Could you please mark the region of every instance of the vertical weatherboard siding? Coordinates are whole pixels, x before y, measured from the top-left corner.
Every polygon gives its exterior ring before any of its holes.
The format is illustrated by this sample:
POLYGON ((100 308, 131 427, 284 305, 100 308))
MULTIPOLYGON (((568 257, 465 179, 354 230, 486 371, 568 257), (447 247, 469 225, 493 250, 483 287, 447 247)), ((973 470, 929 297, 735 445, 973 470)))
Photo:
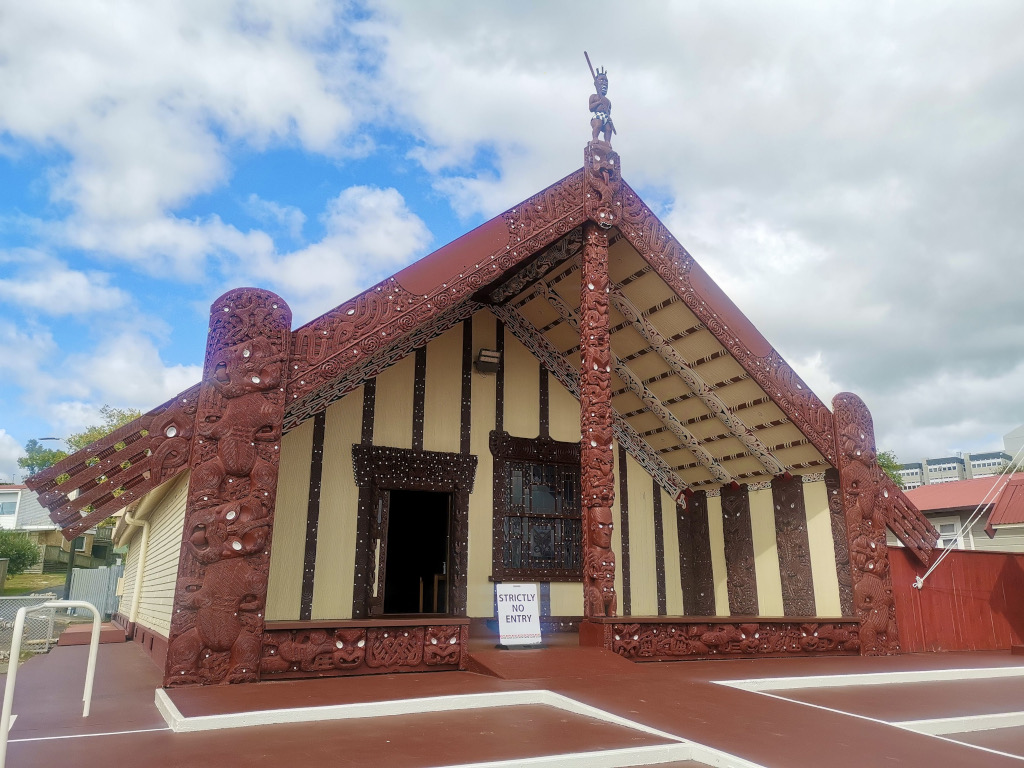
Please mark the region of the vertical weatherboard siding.
POLYGON ((314 420, 308 419, 296 428, 284 435, 281 441, 281 454, 276 506, 271 543, 270 568, 266 606, 266 620, 299 620, 305 555, 306 525, 309 493, 314 420))
POLYGON ((756 579, 757 608, 759 615, 777 617, 784 615, 784 608, 774 516, 773 491, 769 488, 748 491, 748 504, 756 579))
POLYGON ((843 615, 840 602, 839 583, 837 573, 832 524, 825 481, 805 482, 803 491, 807 525, 816 614, 823 617, 838 617, 843 615))
POLYGON ((352 617, 353 580, 357 530, 358 489, 354 482, 352 466, 352 445, 361 441, 364 386, 353 391, 327 408, 324 439, 324 467, 322 476, 319 528, 316 567, 311 618, 315 620, 328 619, 348 619, 352 617))

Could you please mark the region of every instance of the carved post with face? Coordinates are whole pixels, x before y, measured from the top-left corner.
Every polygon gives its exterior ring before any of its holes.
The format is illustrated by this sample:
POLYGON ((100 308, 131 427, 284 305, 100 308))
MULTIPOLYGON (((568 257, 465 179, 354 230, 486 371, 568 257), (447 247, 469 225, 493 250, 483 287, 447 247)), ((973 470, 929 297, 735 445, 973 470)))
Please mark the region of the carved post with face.
POLYGON ((227 293, 213 303, 205 363, 189 463, 191 471, 164 681, 165 686, 251 682, 258 680, 285 400, 285 384, 291 337, 291 313, 285 302, 273 293, 244 287, 227 293))
POLYGON ((602 228, 592 222, 584 224, 584 241, 581 295, 581 352, 582 358, 580 407, 581 411, 581 479, 583 519, 585 536, 584 571, 585 616, 589 617, 616 616, 616 597, 614 587, 615 562, 611 544, 612 521, 611 508, 614 498, 613 455, 613 415, 610 395, 611 359, 609 323, 608 270, 608 235, 602 228))
POLYGON ((886 493, 881 484, 881 471, 877 464, 872 418, 866 406, 857 396, 850 393, 839 393, 833 400, 833 405, 840 492, 845 518, 855 616, 860 619, 860 642, 862 655, 885 655, 899 652, 899 644, 886 538, 886 518, 880 494, 886 493))

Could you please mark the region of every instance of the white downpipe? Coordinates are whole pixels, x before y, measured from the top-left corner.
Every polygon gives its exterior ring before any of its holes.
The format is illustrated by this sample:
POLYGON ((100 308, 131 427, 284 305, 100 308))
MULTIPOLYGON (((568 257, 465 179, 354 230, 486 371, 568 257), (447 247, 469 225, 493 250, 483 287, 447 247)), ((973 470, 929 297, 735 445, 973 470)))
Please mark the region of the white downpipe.
POLYGON ((26 613, 30 612, 48 608, 83 608, 91 611, 93 617, 90 646, 83 697, 83 717, 87 717, 90 712, 91 700, 100 635, 101 618, 96 607, 85 601, 56 600, 47 602, 37 606, 20 608, 17 613, 14 625, 9 669, 5 683, 3 707, 0 716, 0 768, 5 768, 8 739, 11 722, 13 700, 26 613))
POLYGON ((134 625, 137 621, 137 616, 140 602, 149 541, 150 527, 150 520, 144 520, 140 521, 134 518, 131 512, 126 512, 124 517, 125 523, 142 528, 140 551, 133 590, 132 600, 128 622, 134 625))

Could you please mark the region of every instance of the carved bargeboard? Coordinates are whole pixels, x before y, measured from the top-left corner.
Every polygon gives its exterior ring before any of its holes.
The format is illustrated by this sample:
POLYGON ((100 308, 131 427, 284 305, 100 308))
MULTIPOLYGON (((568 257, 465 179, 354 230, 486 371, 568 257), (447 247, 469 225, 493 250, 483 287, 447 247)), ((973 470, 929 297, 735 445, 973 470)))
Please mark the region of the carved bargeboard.
POLYGON ((190 461, 191 472, 165 671, 164 686, 249 682, 257 681, 258 675, 280 454, 281 429, 284 412, 284 375, 288 359, 291 313, 285 302, 273 293, 255 289, 236 289, 213 303, 203 380, 200 390, 190 461))

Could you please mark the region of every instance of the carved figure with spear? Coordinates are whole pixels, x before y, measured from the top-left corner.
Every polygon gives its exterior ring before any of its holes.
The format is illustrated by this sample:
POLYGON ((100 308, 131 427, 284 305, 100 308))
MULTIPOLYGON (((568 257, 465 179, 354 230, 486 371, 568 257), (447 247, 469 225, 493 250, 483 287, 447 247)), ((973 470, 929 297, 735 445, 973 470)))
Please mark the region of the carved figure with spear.
POLYGON ((597 142, 599 134, 603 134, 603 140, 610 145, 610 136, 616 132, 611 116, 611 101, 607 98, 608 84, 607 72, 602 67, 595 71, 585 50, 585 56, 593 78, 596 93, 591 95, 589 101, 589 107, 594 116, 591 121, 592 139, 597 142))

